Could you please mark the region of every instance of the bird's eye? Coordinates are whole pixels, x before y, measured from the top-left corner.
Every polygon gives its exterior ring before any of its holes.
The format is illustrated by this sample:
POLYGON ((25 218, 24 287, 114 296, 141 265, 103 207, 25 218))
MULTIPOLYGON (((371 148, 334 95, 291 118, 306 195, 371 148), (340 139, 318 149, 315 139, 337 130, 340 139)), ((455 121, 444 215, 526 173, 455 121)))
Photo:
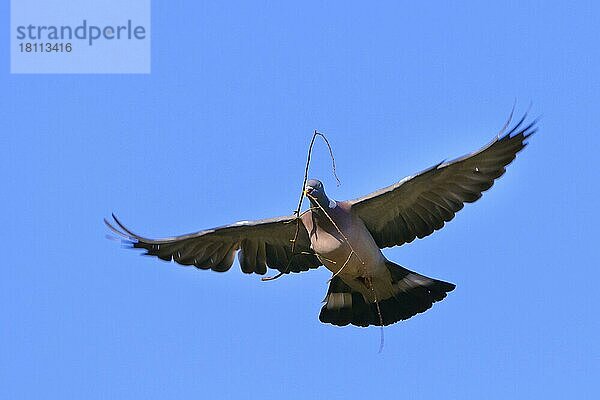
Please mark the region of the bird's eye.
POLYGON ((319 183, 318 186, 319 189, 322 189, 323 186, 322 183, 319 183))

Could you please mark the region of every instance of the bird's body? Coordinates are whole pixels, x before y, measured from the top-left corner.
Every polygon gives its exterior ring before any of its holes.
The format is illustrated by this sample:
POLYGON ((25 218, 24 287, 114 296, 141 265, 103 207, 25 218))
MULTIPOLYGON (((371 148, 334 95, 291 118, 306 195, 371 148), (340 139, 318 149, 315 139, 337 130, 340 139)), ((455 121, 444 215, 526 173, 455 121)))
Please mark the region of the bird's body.
POLYGON ((338 202, 328 198, 320 181, 312 179, 307 182, 305 193, 312 207, 302 216, 302 222, 309 235, 310 247, 322 264, 334 274, 320 316, 321 321, 341 325, 351 323, 362 326, 394 323, 428 309, 434 302, 443 298, 447 292, 454 289, 454 285, 422 276, 393 263, 386 259, 363 220, 349 201, 338 202), (385 313, 382 313, 381 306, 385 306, 385 313))
POLYGON ((333 275, 319 317, 321 321, 341 326, 351 324, 359 326, 386 325, 409 318, 428 309, 455 288, 453 284, 421 275, 386 259, 380 249, 412 242, 416 238, 422 238, 442 228, 467 203, 474 202, 505 172, 505 168, 526 145, 525 139, 535 132, 534 122, 522 128, 525 116, 507 133, 498 137, 482 149, 453 161, 441 163, 380 190, 354 200, 337 202, 328 198, 320 181, 308 180, 304 194, 309 198, 311 206, 301 217, 292 216, 256 221, 242 221, 234 224, 181 236, 156 240, 142 237, 130 231, 113 216, 115 225, 105 220, 110 229, 123 237, 135 248, 145 249, 147 254, 184 265, 193 265, 200 269, 210 269, 220 272, 227 271, 232 265, 237 251, 242 272, 265 274, 268 268, 278 269, 282 274, 304 271, 324 265, 333 275))
POLYGON ((380 299, 385 293, 389 296, 390 290, 389 285, 374 285, 375 292, 368 284, 374 280, 381 282, 391 281, 390 275, 385 263, 386 259, 368 231, 361 219, 352 213, 348 203, 331 201, 325 209, 328 215, 322 210, 315 206, 302 216, 303 223, 309 233, 311 248, 325 267, 337 276, 355 291, 370 299, 377 295, 380 299))

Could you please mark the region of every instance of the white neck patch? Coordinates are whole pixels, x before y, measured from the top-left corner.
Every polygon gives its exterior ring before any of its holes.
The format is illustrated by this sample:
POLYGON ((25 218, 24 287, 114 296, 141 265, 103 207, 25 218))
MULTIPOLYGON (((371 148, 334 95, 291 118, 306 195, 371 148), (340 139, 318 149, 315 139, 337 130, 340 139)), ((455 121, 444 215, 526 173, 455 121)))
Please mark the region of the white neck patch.
POLYGON ((329 202, 329 207, 330 209, 334 209, 337 205, 337 203, 333 200, 330 199, 329 202))

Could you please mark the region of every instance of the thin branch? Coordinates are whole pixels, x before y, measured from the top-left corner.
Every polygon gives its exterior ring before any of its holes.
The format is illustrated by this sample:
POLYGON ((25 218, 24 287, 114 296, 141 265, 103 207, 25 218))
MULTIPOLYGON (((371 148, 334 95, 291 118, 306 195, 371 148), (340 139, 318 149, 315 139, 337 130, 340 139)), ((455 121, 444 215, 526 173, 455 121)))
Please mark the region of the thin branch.
POLYGON ((350 249, 350 253, 341 268, 333 274, 329 281, 339 275, 349 262, 353 254, 360 261, 363 267, 363 273, 366 278, 369 285, 369 288, 372 292, 380 324, 380 345, 378 353, 383 352, 384 342, 384 328, 383 319, 379 303, 372 279, 367 272, 365 263, 355 250, 347 238, 326 210, 317 202, 315 197, 308 194, 306 196, 315 201, 314 202, 329 220, 342 237, 344 241, 350 249))
POLYGON ((321 136, 325 142, 328 148, 332 162, 332 168, 333 174, 337 182, 337 186, 341 185, 340 179, 338 177, 336 169, 336 165, 335 158, 333 154, 332 148, 328 140, 324 134, 320 133, 315 130, 315 134, 321 136))
MULTIPOLYGON (((312 206, 307 210, 301 213, 302 204, 305 196, 310 198, 323 213, 339 233, 343 240, 350 250, 349 254, 345 261, 339 270, 332 275, 330 281, 341 273, 348 264, 354 255, 362 265, 364 275, 367 279, 369 287, 373 294, 381 329, 379 353, 383 351, 384 342, 383 319, 377 295, 374 287, 372 278, 368 275, 365 262, 354 249, 351 243, 324 207, 316 201, 316 198, 305 192, 313 147, 317 136, 320 136, 325 142, 328 148, 332 162, 332 171, 339 187, 340 181, 337 175, 335 160, 331 146, 325 135, 315 130, 311 139, 309 146, 300 196, 297 208, 294 212, 296 224, 294 236, 291 241, 292 247, 291 251, 292 255, 288 261, 285 269, 281 271, 275 276, 262 278, 262 281, 270 281, 278 278, 287 273, 294 257, 299 255, 308 254, 305 252, 295 253, 296 244, 300 230, 301 218, 306 212, 316 210, 312 206)), ((323 259, 331 263, 336 264, 336 262, 322 257, 315 253, 319 260, 323 259)))
POLYGON ((353 250, 351 250, 341 268, 335 273, 332 276, 329 280, 328 282, 331 282, 346 266, 349 262, 351 258, 355 253, 353 250))
POLYGON ((372 277, 368 276, 367 279, 370 288, 373 294, 376 307, 380 324, 380 346, 378 352, 380 354, 382 353, 384 345, 384 328, 383 319, 379 303, 376 292, 374 288, 372 277))
MULTIPOLYGON (((296 224, 294 236, 291 241, 292 245, 291 251, 292 255, 283 271, 274 276, 270 277, 261 278, 262 281, 269 281, 274 280, 289 272, 289 268, 291 265, 292 260, 295 255, 296 244, 300 230, 301 216, 308 211, 308 210, 300 214, 304 198, 304 193, 308 177, 309 168, 314 144, 317 136, 320 136, 325 142, 329 150, 332 161, 332 165, 333 173, 339 185, 340 181, 337 175, 335 160, 331 146, 325 135, 315 130, 314 131, 309 145, 302 186, 297 208, 294 212, 296 224)), ((308 209, 312 211, 312 208, 308 209)))
MULTIPOLYGON (((311 207, 306 210, 302 212, 297 216, 300 217, 301 217, 307 213, 318 209, 319 208, 311 207)), ((291 220, 285 221, 284 220, 283 224, 287 224, 296 222, 297 220, 296 218, 291 220)), ((295 214, 295 211, 294 212, 295 214)))

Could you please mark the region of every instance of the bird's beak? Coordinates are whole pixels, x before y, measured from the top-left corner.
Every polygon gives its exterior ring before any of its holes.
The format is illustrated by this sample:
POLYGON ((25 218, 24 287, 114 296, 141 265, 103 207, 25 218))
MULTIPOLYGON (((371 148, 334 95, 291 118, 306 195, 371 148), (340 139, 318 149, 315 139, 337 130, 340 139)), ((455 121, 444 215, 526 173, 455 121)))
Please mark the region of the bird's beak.
POLYGON ((306 188, 305 186, 304 195, 306 196, 310 195, 313 192, 314 188, 309 186, 307 186, 306 188))

